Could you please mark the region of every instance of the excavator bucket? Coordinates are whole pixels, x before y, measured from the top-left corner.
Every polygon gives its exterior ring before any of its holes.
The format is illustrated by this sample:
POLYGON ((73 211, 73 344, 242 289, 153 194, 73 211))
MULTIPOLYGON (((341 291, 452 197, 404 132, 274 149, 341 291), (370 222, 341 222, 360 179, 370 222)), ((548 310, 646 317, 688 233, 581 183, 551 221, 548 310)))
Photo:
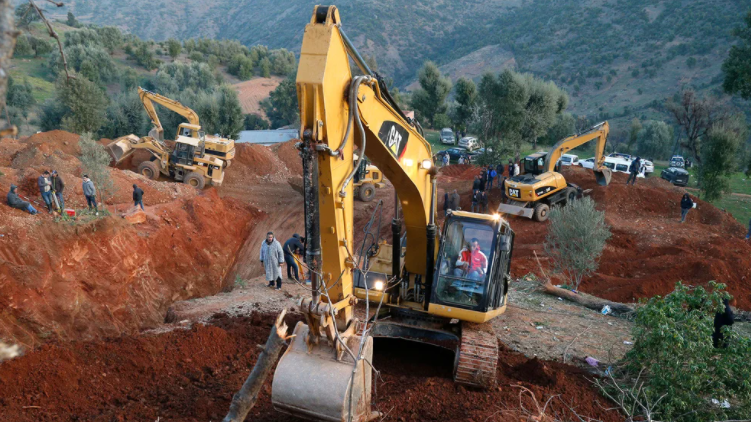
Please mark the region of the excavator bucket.
MULTIPOLYGON (((356 364, 347 351, 340 356, 335 356, 334 349, 325 341, 321 344, 309 346, 306 341, 309 334, 309 326, 298 321, 290 345, 280 360, 275 371, 272 387, 272 403, 276 410, 307 420, 340 422, 344 421, 365 422, 378 416, 370 411, 372 376, 372 368, 368 362, 372 362, 373 340, 370 336, 365 340, 361 360, 356 364)), ((355 355, 360 348, 360 336, 352 335, 344 340, 355 355)))
POLYGON ((594 170, 595 175, 597 183, 601 186, 608 186, 611 180, 612 172, 608 167, 604 167, 600 170, 594 170))
POLYGON ((133 145, 139 142, 139 138, 133 134, 121 137, 110 143, 107 147, 109 153, 113 159, 114 164, 118 164, 133 153, 134 151, 133 145))

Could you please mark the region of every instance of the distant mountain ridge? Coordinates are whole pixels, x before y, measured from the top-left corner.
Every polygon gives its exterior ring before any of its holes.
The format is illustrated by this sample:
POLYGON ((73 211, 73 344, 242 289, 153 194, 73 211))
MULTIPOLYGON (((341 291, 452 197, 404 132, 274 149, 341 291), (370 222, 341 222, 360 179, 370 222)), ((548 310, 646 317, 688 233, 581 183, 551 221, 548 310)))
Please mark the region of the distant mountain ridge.
MULTIPOLYGON (((380 69, 394 78, 398 86, 404 87, 413 82, 417 70, 425 60, 433 60, 454 79, 460 76, 479 77, 482 73, 512 66, 553 80, 572 94, 571 108, 580 113, 621 113, 625 107, 644 107, 654 100, 665 98, 686 84, 710 91, 720 85, 720 66, 732 41, 730 33, 751 6, 750 0, 529 0, 417 0, 406 2, 379 0, 349 0, 338 5, 345 30, 361 51, 376 58, 380 69)), ((304 26, 310 19, 314 3, 298 0, 69 0, 63 13, 70 9, 80 21, 116 26, 145 38, 153 39, 207 37, 236 39, 248 45, 259 44, 299 51, 304 26)))

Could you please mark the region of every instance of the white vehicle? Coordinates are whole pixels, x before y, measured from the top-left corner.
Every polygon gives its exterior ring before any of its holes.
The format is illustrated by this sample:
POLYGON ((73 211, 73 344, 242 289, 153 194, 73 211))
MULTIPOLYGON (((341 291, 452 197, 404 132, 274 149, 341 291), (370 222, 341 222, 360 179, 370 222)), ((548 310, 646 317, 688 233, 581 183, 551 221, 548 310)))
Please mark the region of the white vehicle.
POLYGON ((440 133, 440 139, 442 144, 454 145, 456 141, 454 133, 451 128, 443 128, 440 133))
POLYGON ((614 152, 610 154, 609 153, 608 157, 617 158, 621 158, 627 160, 631 160, 633 157, 629 154, 614 152))
POLYGON ((683 157, 679 155, 676 155, 671 157, 669 166, 672 167, 685 168, 685 161, 683 157))
MULTIPOLYGON (((606 157, 604 161, 604 166, 608 167, 614 172, 618 172, 623 173, 630 174, 629 170, 632 160, 626 160, 622 158, 612 157, 606 157)), ((636 176, 641 178, 645 177, 644 173, 640 173, 636 176)))
POLYGON ((473 137, 465 137, 461 139, 460 139, 458 143, 458 146, 464 148, 469 151, 473 151, 481 146, 477 139, 473 137))
POLYGON ((641 161, 644 166, 645 170, 644 171, 646 175, 650 174, 654 172, 654 166, 653 162, 648 160, 642 159, 641 161))
POLYGON ((594 169, 595 165, 595 159, 594 157, 584 160, 580 160, 578 163, 579 166, 585 168, 590 169, 594 169))
POLYGON ((579 163, 579 159, 577 155, 569 154, 563 154, 559 160, 558 164, 559 164, 563 166, 578 165, 579 163))

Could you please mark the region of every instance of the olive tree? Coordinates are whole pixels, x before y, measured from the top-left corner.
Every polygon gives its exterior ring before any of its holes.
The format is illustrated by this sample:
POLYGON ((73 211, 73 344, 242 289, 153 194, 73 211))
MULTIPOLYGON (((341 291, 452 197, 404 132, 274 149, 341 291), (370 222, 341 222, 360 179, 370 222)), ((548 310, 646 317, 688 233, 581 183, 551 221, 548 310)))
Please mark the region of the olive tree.
POLYGON ((583 277, 591 274, 599 267, 599 259, 607 241, 611 235, 609 228, 605 221, 604 212, 596 210, 594 201, 590 198, 587 197, 573 201, 562 207, 554 207, 550 213, 549 218, 550 222, 544 248, 550 258, 554 271, 560 274, 567 280, 567 284, 578 290, 583 277))
POLYGON ((100 204, 104 207, 104 204, 116 194, 116 187, 110 173, 110 167, 111 157, 107 152, 103 145, 95 141, 90 133, 84 133, 79 140, 79 145, 81 152, 80 160, 85 174, 87 174, 96 186, 100 204))
POLYGON ((435 127, 434 119, 436 115, 445 114, 447 110, 446 98, 451 90, 452 86, 451 82, 448 78, 441 75, 440 71, 435 63, 428 60, 418 72, 418 78, 420 87, 413 92, 412 97, 412 106, 427 126, 435 127))

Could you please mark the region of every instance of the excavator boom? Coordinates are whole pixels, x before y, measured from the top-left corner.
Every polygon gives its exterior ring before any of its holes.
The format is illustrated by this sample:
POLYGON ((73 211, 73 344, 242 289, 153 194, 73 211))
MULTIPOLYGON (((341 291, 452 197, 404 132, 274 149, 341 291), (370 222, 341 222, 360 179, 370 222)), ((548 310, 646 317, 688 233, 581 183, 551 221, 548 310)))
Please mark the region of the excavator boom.
POLYGON ((144 89, 140 87, 138 89, 139 96, 146 111, 153 124, 158 136, 158 141, 164 141, 164 131, 157 113, 153 104, 156 103, 163 106, 187 119, 190 125, 195 127, 195 132, 194 137, 198 137, 197 132, 200 128, 200 123, 198 115, 191 109, 174 100, 153 92, 144 89))
POLYGON ((609 131, 609 122, 601 122, 591 128, 585 133, 569 137, 562 140, 555 144, 546 157, 544 167, 545 172, 554 172, 556 164, 563 154, 586 143, 596 139, 597 143, 595 149, 595 164, 594 171, 598 184, 606 187, 610 182, 611 174, 610 169, 604 166, 604 161, 605 157, 604 153, 609 131))

